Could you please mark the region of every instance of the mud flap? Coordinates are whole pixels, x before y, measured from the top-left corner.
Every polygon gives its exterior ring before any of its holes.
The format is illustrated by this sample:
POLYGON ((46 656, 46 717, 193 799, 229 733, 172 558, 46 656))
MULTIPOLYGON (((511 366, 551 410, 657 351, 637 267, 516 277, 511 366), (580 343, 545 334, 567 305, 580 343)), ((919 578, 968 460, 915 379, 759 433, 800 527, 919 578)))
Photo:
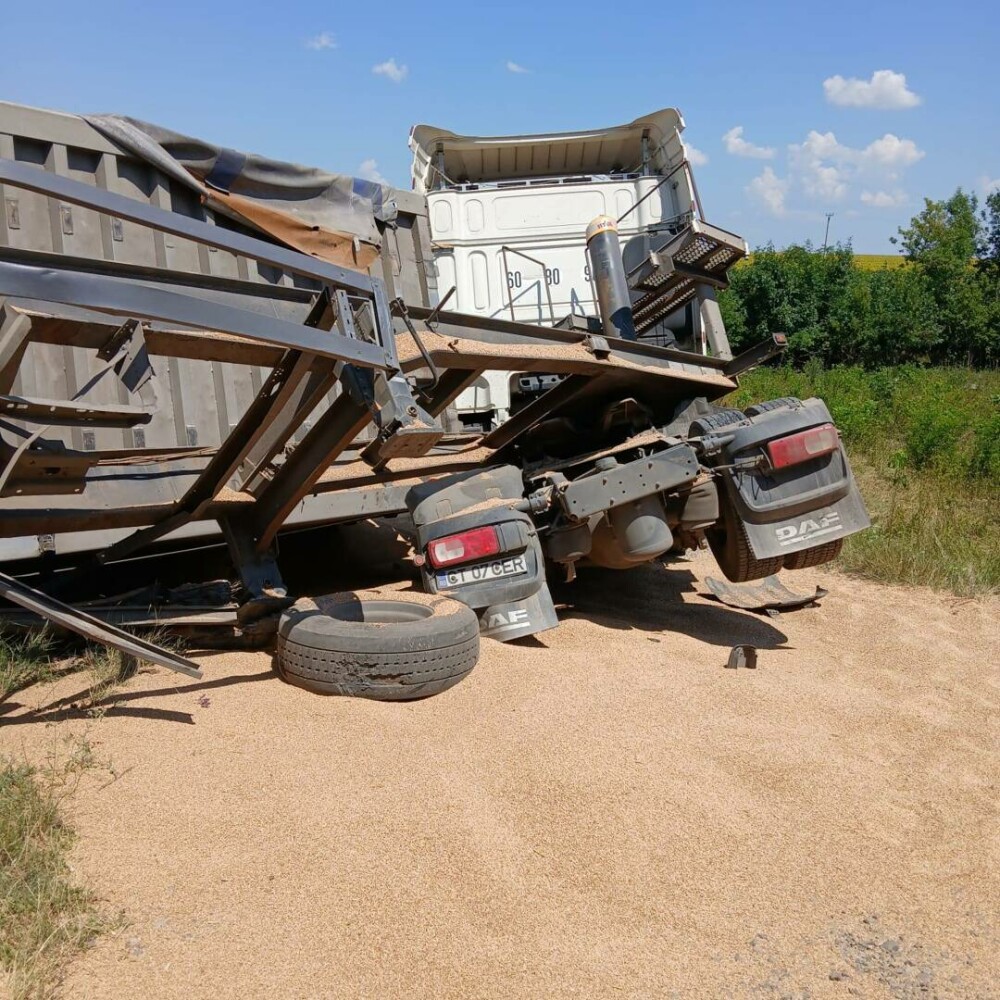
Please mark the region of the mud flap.
POLYGON ((488 606, 480 614, 480 635, 504 642, 554 628, 558 625, 558 620, 547 584, 543 585, 536 593, 521 600, 488 606))
POLYGON ((743 521, 747 538, 754 556, 759 560, 786 555, 819 546, 853 534, 870 526, 870 519, 852 476, 848 491, 842 498, 812 511, 762 523, 753 521, 744 515, 743 521))
POLYGON ((758 560, 778 558, 831 543, 871 526, 844 447, 774 469, 766 453, 769 443, 809 429, 832 425, 833 419, 826 405, 818 399, 777 401, 759 405, 756 412, 741 423, 732 425, 731 438, 722 453, 728 468, 722 475, 725 499, 744 528, 751 553, 758 560))

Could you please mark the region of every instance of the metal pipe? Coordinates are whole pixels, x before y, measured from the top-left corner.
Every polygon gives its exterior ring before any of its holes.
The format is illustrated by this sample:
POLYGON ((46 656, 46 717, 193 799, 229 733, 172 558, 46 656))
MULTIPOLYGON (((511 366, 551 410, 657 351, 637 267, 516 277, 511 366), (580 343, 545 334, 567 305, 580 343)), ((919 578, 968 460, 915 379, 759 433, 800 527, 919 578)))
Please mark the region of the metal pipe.
POLYGON ((591 270, 597 290, 598 307, 605 335, 632 341, 637 339, 631 306, 631 301, 618 236, 617 224, 611 217, 603 215, 595 218, 588 226, 586 232, 587 249, 591 265, 591 270))

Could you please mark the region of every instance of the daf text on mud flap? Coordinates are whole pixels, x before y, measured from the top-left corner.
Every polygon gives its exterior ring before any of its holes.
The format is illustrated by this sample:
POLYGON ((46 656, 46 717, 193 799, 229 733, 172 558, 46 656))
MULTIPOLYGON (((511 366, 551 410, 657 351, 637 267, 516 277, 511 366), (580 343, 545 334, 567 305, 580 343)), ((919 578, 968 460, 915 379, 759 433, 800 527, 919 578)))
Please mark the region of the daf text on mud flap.
POLYGON ((787 546, 797 542, 808 540, 841 530, 841 521, 839 513, 835 511, 828 511, 815 518, 803 519, 795 524, 776 527, 775 532, 780 545, 787 546))
POLYGON ((521 626, 529 622, 529 612, 525 609, 516 609, 506 612, 496 612, 483 616, 480 621, 485 635, 495 631, 504 631, 510 628, 521 626))

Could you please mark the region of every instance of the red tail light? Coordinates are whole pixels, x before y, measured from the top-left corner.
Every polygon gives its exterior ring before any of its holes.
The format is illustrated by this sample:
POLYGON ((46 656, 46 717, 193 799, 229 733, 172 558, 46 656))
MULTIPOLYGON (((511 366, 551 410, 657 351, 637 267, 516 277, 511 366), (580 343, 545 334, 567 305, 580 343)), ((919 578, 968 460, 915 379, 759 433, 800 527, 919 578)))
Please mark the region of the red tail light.
POLYGON ((440 568, 500 553, 500 543, 495 528, 487 526, 433 540, 428 547, 428 555, 431 565, 436 568, 440 568))
POLYGON ((830 423, 768 442, 766 447, 772 468, 781 468, 801 463, 836 451, 839 446, 839 435, 834 425, 830 423))

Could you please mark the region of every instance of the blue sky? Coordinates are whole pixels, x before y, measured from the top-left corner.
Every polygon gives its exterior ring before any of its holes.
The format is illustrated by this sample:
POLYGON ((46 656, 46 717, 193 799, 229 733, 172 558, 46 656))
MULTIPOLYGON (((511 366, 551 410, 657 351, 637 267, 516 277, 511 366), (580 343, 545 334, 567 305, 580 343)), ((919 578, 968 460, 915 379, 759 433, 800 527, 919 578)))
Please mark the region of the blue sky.
POLYGON ((887 239, 921 207, 923 197, 945 197, 960 185, 981 194, 1000 181, 1000 4, 906 2, 638 4, 578 2, 479 4, 340 4, 303 0, 195 3, 7 2, 3 4, 4 55, 0 63, 0 99, 73 112, 122 112, 231 146, 348 173, 363 173, 409 187, 408 129, 418 121, 476 134, 558 131, 617 124, 664 106, 679 106, 688 125, 685 137, 706 159, 696 173, 708 220, 745 235, 751 244, 822 240, 826 212, 833 212, 831 240, 852 240, 858 252, 893 252, 887 239))

